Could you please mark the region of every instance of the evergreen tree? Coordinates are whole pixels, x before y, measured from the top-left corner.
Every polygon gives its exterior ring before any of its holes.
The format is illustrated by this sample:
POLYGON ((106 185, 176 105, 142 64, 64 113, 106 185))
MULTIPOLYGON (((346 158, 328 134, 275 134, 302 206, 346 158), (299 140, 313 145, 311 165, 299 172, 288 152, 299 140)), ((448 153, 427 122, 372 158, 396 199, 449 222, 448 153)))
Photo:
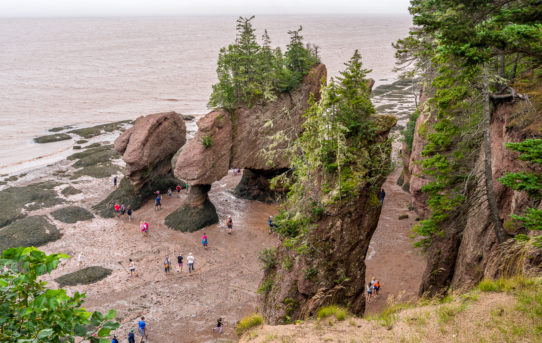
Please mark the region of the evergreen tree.
POLYGON ((351 135, 357 135, 362 127, 366 126, 368 118, 371 114, 375 113, 374 107, 370 99, 370 94, 368 89, 366 75, 371 71, 362 67, 361 56, 356 48, 353 55, 347 63, 345 63, 346 69, 340 72, 341 76, 337 77, 339 86, 337 91, 343 100, 340 107, 341 119, 346 128, 349 130, 351 135))

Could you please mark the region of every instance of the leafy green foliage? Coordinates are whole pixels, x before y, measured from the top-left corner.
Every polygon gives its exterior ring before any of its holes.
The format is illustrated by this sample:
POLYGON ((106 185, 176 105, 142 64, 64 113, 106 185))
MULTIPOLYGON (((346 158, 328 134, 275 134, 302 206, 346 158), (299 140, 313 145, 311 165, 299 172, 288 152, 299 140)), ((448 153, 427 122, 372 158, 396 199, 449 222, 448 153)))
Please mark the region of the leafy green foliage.
POLYGON ((250 328, 263 324, 263 318, 261 314, 256 313, 246 317, 242 318, 238 323, 236 327, 236 331, 237 335, 240 335, 249 330, 250 328))
MULTIPOLYGON (((532 198, 538 201, 542 198, 542 174, 533 172, 527 172, 524 171, 515 173, 509 172, 499 179, 501 183, 515 190, 524 191, 532 198)), ((542 166, 542 139, 528 139, 519 143, 510 143, 506 144, 507 148, 520 153, 519 160, 542 166)), ((527 208, 524 215, 513 214, 509 216, 516 221, 522 226, 530 230, 542 231, 542 210, 538 208, 527 208)), ((535 237, 535 244, 542 247, 542 236, 535 237)), ((526 236, 522 236, 522 239, 525 240, 526 236)))
POLYGON ((317 53, 314 49, 303 47, 303 38, 300 33, 302 29, 290 31, 290 42, 284 55, 279 48, 271 49, 271 42, 266 29, 262 38, 262 46, 257 41, 254 27, 251 22, 255 16, 251 17, 239 17, 237 21, 237 35, 235 43, 221 49, 218 57, 217 68, 218 83, 214 85, 208 106, 213 107, 220 107, 230 110, 244 104, 251 106, 257 103, 264 103, 275 99, 277 93, 288 91, 298 86, 303 78, 318 61, 317 53))
POLYGON ((58 266, 60 259, 70 257, 63 254, 57 254, 47 255, 34 247, 29 248, 11 248, 3 251, 0 261, 0 341, 17 343, 28 342, 58 342, 62 341, 75 342, 75 336, 80 337, 94 343, 101 343, 110 342, 106 338, 112 330, 118 328, 119 324, 113 321, 116 314, 114 310, 109 311, 106 315, 96 312, 90 313, 81 308, 85 295, 78 292, 69 297, 64 289, 46 289, 46 283, 38 280, 38 277, 53 270, 58 266), (90 323, 93 327, 92 331, 87 329, 90 323))
POLYGON ((416 122, 420 114, 419 108, 409 116, 409 120, 407 123, 406 128, 404 132, 404 138, 407 148, 409 152, 412 151, 412 147, 415 131, 416 126, 416 122))
POLYGON ((212 137, 208 134, 207 134, 201 138, 201 142, 204 147, 209 148, 212 146, 213 142, 212 137))
MULTIPOLYGON (((440 232, 453 213, 466 212, 470 205, 469 199, 476 198, 472 186, 477 176, 473 174, 475 160, 479 155, 482 136, 487 127, 483 127, 482 116, 486 101, 484 92, 505 90, 518 74, 538 67, 542 56, 542 32, 539 19, 540 1, 509 1, 487 0, 476 1, 448 0, 412 0, 410 10, 416 27, 411 30, 409 37, 400 40, 395 44, 398 69, 406 70, 404 75, 411 78, 422 77, 424 89, 429 98, 422 107, 428 120, 420 129, 420 133, 427 142, 420 162, 423 172, 431 182, 422 189, 430 196, 427 202, 431 212, 430 217, 422 221, 415 227, 414 232, 419 238, 417 246, 426 247, 431 244, 432 237, 440 232), (489 71, 491 83, 489 90, 483 81, 484 71, 489 71)), ((413 128, 408 126, 405 135, 407 146, 411 146, 413 128)), ((515 175, 527 182, 525 175, 515 175)))
POLYGON ((275 249, 266 248, 260 252, 259 257, 260 261, 263 263, 263 267, 264 271, 268 271, 275 268, 277 263, 277 262, 274 256, 275 252, 276 252, 275 249))
POLYGON ((317 318, 320 319, 326 318, 333 315, 339 321, 344 321, 348 313, 346 309, 342 307, 336 305, 332 305, 330 306, 326 306, 319 309, 317 314, 317 318))

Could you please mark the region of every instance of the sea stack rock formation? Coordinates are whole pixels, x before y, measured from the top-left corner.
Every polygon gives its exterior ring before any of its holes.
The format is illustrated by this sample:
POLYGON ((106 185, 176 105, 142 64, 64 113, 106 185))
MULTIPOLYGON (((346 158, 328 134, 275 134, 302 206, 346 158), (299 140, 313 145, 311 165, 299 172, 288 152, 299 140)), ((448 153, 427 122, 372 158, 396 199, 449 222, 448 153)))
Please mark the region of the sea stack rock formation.
POLYGON ((296 138, 302 130, 303 115, 309 106, 309 98, 319 99, 321 83, 326 81, 326 66, 320 63, 308 73, 299 87, 288 93, 279 94, 276 100, 265 105, 255 105, 251 107, 239 107, 231 114, 223 110, 212 111, 198 121, 198 133, 182 150, 175 167, 175 176, 187 182, 191 187, 189 195, 181 207, 166 217, 166 225, 174 229, 184 231, 194 231, 218 222, 216 211, 207 194, 213 182, 220 180, 227 174, 230 168, 245 169, 242 179, 236 190, 237 195, 244 198, 266 201, 274 199, 274 193, 269 190, 269 179, 287 170, 289 162, 284 153, 291 140, 296 138), (283 133, 282 140, 274 142, 271 137, 278 132, 283 133))
MULTIPOLYGON (((261 288, 263 300, 262 313, 267 321, 273 325, 314 316, 320 307, 332 304, 343 304, 348 306, 349 311, 357 315, 363 315, 365 308, 365 258, 371 238, 377 226, 382 206, 377 194, 386 178, 386 172, 372 171, 370 181, 364 182, 357 193, 346 201, 330 204, 321 209, 318 219, 303 236, 301 242, 293 247, 286 239, 277 246, 274 255, 275 265, 266 269, 261 288)), ((369 158, 373 160, 379 159, 383 165, 389 165, 391 145, 387 135, 396 122, 395 116, 375 115, 371 119, 375 124, 375 139, 369 143, 369 158), (375 152, 386 151, 383 155, 375 152)), ((330 196, 320 189, 311 196, 319 199, 330 196)), ((318 179, 323 176, 321 171, 313 178, 318 179)))
POLYGON ((312 95, 316 101, 319 99, 322 80, 326 81, 327 71, 324 64, 318 64, 304 78, 303 83, 293 91, 280 94, 274 102, 262 106, 258 105, 250 107, 240 107, 234 111, 235 123, 230 168, 244 168, 243 176, 235 192, 238 197, 254 200, 266 201, 274 199, 275 195, 269 188, 269 180, 285 171, 289 165, 289 160, 285 153, 290 141, 299 135, 303 129, 304 114, 309 106, 308 102, 312 95), (285 136, 276 140, 272 140, 273 134, 282 132, 285 136))
POLYGON ((190 186, 189 195, 180 208, 166 217, 166 225, 172 228, 183 231, 194 231, 218 222, 218 216, 215 208, 209 199, 207 194, 211 188, 212 183, 221 179, 228 174, 232 141, 232 123, 229 114, 221 109, 209 113, 198 121, 198 131, 195 136, 183 149, 177 161, 175 169, 175 176, 186 181, 190 186))
POLYGON ((111 203, 120 202, 130 206, 134 209, 141 207, 143 201, 151 196, 157 189, 164 193, 169 188, 173 188, 180 182, 172 176, 171 158, 186 143, 186 128, 183 118, 175 112, 163 112, 139 117, 131 128, 118 137, 114 144, 115 149, 122 155, 122 159, 126 162, 126 168, 125 177, 121 180, 119 188, 94 208, 103 216, 113 216, 111 203))

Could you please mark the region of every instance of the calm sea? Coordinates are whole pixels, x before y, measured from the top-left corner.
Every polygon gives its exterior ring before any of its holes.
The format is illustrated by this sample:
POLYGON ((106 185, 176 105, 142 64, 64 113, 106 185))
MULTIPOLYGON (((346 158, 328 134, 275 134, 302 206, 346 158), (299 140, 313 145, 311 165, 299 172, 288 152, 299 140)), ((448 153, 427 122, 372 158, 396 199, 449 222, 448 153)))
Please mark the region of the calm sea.
MULTIPOLYGON (((126 119, 134 119, 141 115, 172 110, 187 114, 205 113, 207 100, 216 77, 215 73, 218 50, 235 39, 235 17, 181 17, 0 19, 0 118, 2 129, 0 144, 0 174, 18 172, 52 162, 71 148, 74 143, 69 141, 46 144, 34 144, 33 138, 47 133, 50 128, 66 125, 82 126, 126 119)), ((288 41, 287 31, 302 25, 304 39, 319 46, 322 60, 327 66, 329 76, 336 75, 356 48, 363 56, 364 66, 373 70, 371 77, 382 83, 393 80, 394 52, 391 43, 407 34, 412 20, 407 16, 366 15, 362 16, 258 16, 254 21, 258 36, 267 28, 274 45, 285 46, 288 41)))

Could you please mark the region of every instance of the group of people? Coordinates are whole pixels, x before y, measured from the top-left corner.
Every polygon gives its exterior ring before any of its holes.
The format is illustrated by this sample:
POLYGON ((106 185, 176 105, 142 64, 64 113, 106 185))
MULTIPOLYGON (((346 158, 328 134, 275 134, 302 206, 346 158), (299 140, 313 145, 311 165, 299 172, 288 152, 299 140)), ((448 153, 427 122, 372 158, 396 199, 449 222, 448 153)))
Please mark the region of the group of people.
MULTIPOLYGON (((144 319, 146 319, 142 316, 139 321, 138 324, 138 333, 140 337, 140 341, 138 342, 142 343, 144 339, 148 337, 148 326, 144 319)), ((129 333, 128 334, 128 343, 135 343, 135 336, 134 329, 131 329, 129 333)), ((115 334, 112 339, 111 343, 119 343, 118 339, 117 338, 115 334)))
MULTIPOLYGON (((194 263, 195 259, 192 253, 190 252, 186 259, 188 266, 188 272, 190 273, 195 270, 194 269, 194 263)), ((165 256, 164 265, 164 272, 167 274, 171 272, 171 262, 168 255, 165 256)), ((183 268, 183 262, 184 258, 180 252, 177 257, 177 261, 178 267, 177 272, 182 272, 183 268)))
POLYGON ((129 221, 131 221, 132 217, 133 209, 132 211, 131 205, 125 206, 124 203, 120 204, 119 203, 115 203, 114 207, 115 215, 122 220, 124 220, 124 215, 126 214, 128 218, 129 221))
POLYGON ((370 299, 371 299, 378 296, 381 286, 378 280, 376 280, 374 276, 370 282, 366 284, 366 297, 368 303, 370 299))

